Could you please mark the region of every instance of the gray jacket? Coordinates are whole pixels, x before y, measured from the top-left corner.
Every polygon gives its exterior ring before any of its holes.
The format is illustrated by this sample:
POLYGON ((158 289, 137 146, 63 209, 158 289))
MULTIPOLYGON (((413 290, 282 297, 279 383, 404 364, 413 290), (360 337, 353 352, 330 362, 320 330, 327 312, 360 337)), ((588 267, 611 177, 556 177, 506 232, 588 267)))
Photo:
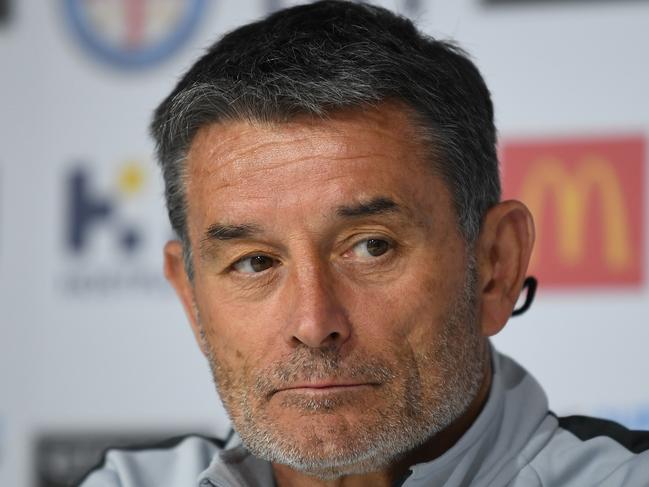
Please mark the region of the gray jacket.
MULTIPOLYGON (((548 410, 547 398, 536 380, 513 360, 493 351, 494 374, 490 394, 483 410, 470 428, 451 449, 431 462, 413 465, 403 487, 445 486, 538 487, 562 486, 581 487, 649 487, 649 432, 634 432, 608 421, 578 416, 558 418, 548 410)), ((107 453, 101 467, 87 476, 80 487, 256 487, 275 485, 270 464, 253 456, 243 447, 235 436, 226 445, 193 435, 179 441, 176 445, 145 449, 138 451, 112 450, 107 453)))

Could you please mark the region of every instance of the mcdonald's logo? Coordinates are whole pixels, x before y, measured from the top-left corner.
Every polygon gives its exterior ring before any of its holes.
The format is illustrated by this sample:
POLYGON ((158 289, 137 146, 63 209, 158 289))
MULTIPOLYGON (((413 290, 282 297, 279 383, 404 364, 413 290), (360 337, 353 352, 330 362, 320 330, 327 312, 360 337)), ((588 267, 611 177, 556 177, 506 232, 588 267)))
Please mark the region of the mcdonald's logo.
POLYGON ((527 204, 534 216, 537 230, 537 240, 532 259, 530 273, 536 275, 545 287, 641 286, 644 280, 645 246, 645 170, 646 142, 642 136, 616 137, 546 141, 507 141, 501 148, 504 198, 516 198, 527 204))

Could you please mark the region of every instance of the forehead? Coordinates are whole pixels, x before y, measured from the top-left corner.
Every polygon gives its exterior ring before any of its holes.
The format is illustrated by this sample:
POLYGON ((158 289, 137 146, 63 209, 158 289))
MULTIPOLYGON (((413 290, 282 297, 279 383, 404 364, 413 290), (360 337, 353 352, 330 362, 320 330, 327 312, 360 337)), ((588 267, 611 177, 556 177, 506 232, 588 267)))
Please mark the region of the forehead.
POLYGON ((433 173, 428 149, 420 142, 410 117, 404 109, 386 104, 378 107, 340 112, 326 119, 303 117, 280 123, 237 121, 214 124, 201 129, 194 139, 187 158, 188 174, 186 185, 189 219, 200 225, 209 217, 232 218, 250 211, 294 210, 297 205, 308 206, 311 213, 324 206, 385 196, 404 204, 403 199, 424 198, 432 191, 439 197, 448 198, 445 187, 433 173))

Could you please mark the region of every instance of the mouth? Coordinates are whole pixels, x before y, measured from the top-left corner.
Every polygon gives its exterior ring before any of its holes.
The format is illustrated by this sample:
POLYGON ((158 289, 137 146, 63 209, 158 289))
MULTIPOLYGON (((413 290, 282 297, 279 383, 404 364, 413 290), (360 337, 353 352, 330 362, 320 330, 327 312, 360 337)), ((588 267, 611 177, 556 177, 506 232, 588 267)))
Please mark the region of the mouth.
POLYGON ((324 382, 320 382, 318 383, 304 383, 296 384, 274 390, 271 395, 279 393, 293 393, 306 394, 316 396, 339 393, 350 392, 356 392, 364 389, 377 387, 379 383, 346 383, 324 382))

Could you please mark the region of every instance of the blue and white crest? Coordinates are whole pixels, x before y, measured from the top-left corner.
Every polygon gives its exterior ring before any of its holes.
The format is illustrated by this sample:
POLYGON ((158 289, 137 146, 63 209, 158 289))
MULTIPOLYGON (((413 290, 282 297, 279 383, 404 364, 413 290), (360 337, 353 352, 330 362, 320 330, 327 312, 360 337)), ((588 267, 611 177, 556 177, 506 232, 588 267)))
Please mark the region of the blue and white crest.
POLYGON ((151 65, 166 58, 180 47, 189 37, 196 27, 205 9, 206 0, 65 0, 66 10, 74 29, 85 45, 96 55, 104 60, 123 67, 137 68, 151 65))

